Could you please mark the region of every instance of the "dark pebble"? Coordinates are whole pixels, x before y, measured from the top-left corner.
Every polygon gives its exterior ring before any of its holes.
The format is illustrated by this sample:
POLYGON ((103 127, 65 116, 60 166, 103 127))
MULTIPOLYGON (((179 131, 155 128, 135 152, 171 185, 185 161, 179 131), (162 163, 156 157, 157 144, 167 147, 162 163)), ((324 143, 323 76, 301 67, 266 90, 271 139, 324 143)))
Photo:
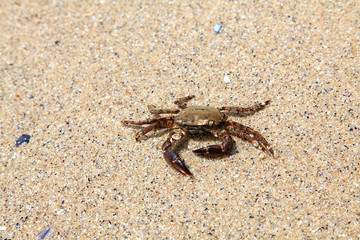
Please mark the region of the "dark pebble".
POLYGON ((31 136, 29 135, 23 134, 20 138, 16 140, 16 147, 18 147, 22 144, 25 143, 29 143, 31 136))

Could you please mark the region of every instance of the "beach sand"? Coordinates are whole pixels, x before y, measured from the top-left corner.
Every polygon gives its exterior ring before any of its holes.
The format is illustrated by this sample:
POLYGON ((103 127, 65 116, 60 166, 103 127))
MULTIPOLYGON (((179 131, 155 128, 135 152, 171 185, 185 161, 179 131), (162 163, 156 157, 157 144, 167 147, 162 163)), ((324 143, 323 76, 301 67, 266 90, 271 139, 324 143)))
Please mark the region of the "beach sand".
POLYGON ((359 109, 359 59, 360 38, 359 7, 356 1, 338 2, 287 2, 219 1, 134 1, 90 1, 8 1, 0 4, 1 53, 0 62, 0 153, 0 238, 31 239, 50 227, 49 239, 240 239, 289 238, 293 239, 360 238, 359 109), (219 158, 206 158, 195 155, 191 150, 217 141, 210 137, 194 137, 181 147, 180 154, 195 177, 183 176, 167 165, 160 149, 167 136, 166 130, 149 134, 139 142, 134 141, 137 129, 122 126, 123 119, 137 120, 150 118, 147 104, 173 109, 175 99, 193 94, 197 96, 188 105, 231 106, 249 106, 256 102, 271 100, 270 106, 249 117, 229 117, 260 132, 279 153, 278 159, 268 156, 247 142, 235 137, 235 146, 230 155, 219 158), (24 134, 31 135, 30 141, 15 147, 16 140, 24 134), (213 30, 216 24, 222 25, 219 34, 213 30))

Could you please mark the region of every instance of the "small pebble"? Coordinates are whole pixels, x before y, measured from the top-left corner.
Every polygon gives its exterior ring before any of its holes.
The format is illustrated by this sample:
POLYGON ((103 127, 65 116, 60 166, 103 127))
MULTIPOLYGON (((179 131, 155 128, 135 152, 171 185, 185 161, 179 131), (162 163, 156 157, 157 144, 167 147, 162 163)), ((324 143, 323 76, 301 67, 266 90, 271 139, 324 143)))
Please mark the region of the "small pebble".
POLYGON ((16 140, 16 147, 18 147, 22 144, 25 143, 29 143, 30 139, 31 136, 29 135, 23 134, 20 138, 16 140))
POLYGON ((224 78, 224 82, 227 83, 229 83, 231 81, 230 77, 226 75, 224 78))
POLYGON ((222 27, 222 25, 218 24, 216 26, 215 24, 213 28, 216 33, 219 33, 222 27))

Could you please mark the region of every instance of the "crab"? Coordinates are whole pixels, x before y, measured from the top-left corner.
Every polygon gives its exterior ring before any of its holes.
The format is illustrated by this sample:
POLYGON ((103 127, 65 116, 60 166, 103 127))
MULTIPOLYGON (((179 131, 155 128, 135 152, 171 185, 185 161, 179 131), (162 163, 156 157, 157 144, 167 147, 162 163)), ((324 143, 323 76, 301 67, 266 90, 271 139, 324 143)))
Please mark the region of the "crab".
POLYGON ((135 126, 148 125, 135 134, 136 141, 149 132, 158 129, 172 129, 162 147, 163 154, 167 163, 173 168, 182 174, 193 177, 193 175, 178 154, 176 148, 186 137, 201 134, 210 133, 221 141, 221 144, 215 145, 210 145, 193 150, 194 153, 204 156, 221 156, 230 153, 233 147, 233 140, 231 134, 249 142, 257 148, 275 158, 277 157, 275 151, 262 135, 258 132, 249 127, 234 121, 228 120, 228 115, 247 116, 251 115, 263 109, 270 104, 270 100, 263 103, 258 103, 246 108, 240 107, 224 107, 216 108, 208 106, 193 106, 187 107, 187 102, 196 96, 192 95, 178 99, 174 103, 179 107, 175 109, 159 109, 152 105, 147 105, 151 114, 158 116, 157 118, 150 119, 142 121, 136 121, 126 120, 122 123, 127 126, 135 126), (163 114, 173 114, 165 117, 158 117, 163 114))

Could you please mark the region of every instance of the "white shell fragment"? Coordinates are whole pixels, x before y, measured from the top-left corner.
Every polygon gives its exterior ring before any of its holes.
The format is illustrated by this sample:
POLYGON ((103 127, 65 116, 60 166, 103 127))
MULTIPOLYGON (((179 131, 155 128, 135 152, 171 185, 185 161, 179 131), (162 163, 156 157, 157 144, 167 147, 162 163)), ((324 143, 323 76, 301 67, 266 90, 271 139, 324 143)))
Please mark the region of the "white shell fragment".
POLYGON ((213 28, 216 33, 219 33, 222 27, 222 25, 218 24, 216 26, 215 24, 213 28))
POLYGON ((231 81, 230 77, 226 75, 224 78, 224 82, 227 83, 229 83, 231 81))

